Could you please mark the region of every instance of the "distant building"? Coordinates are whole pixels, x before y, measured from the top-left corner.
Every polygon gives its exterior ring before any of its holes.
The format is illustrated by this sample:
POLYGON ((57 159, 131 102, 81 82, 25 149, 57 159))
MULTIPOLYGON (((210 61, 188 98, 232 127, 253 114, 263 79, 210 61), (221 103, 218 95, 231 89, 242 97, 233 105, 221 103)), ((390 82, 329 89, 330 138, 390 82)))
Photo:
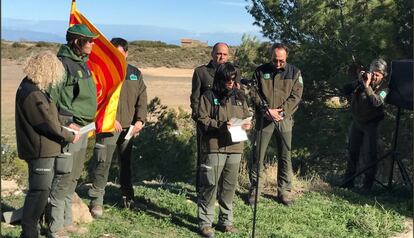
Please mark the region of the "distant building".
POLYGON ((198 40, 188 39, 189 38, 185 38, 181 39, 181 47, 190 47, 188 48, 195 47, 207 47, 208 45, 208 43, 207 42, 203 42, 198 40))

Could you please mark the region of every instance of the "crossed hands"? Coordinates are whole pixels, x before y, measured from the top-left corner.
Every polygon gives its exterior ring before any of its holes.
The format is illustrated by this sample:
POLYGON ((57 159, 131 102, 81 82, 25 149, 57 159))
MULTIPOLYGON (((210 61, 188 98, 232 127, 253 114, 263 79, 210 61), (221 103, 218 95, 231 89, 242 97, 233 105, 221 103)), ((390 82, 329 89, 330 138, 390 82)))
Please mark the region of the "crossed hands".
POLYGON ((279 108, 275 109, 269 109, 269 112, 266 113, 265 116, 267 119, 272 121, 275 120, 277 122, 281 121, 282 119, 283 121, 283 116, 281 114, 283 111, 283 109, 279 108))

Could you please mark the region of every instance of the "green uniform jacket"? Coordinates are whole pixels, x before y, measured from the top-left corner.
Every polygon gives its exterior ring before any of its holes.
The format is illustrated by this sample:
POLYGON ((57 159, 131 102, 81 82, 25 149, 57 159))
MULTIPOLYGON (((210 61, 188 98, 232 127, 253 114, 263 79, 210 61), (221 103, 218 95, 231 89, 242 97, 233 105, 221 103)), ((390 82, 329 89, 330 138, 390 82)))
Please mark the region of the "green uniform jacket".
POLYGON ((74 134, 61 127, 58 118, 58 112, 56 106, 51 100, 47 93, 42 92, 33 82, 26 78, 21 83, 16 93, 15 114, 16 137, 18 154, 21 159, 27 160, 39 158, 55 157, 61 153, 62 143, 74 141, 74 134))
MULTIPOLYGON (((212 91, 208 90, 200 97, 199 112, 199 116, 198 121, 202 129, 202 135, 201 139, 202 143, 201 150, 204 153, 213 153, 217 152, 222 153, 242 153, 244 144, 243 142, 232 142, 230 133, 228 132, 227 123, 233 117, 241 119, 246 119, 249 115, 248 107, 244 95, 242 95, 242 100, 236 98, 234 94, 227 99, 225 105, 220 105, 217 98, 215 99, 212 91)), ((241 90, 232 90, 236 93, 242 94, 241 90)))
POLYGON ((351 105, 352 115, 354 120, 361 122, 366 122, 381 121, 384 117, 384 101, 389 91, 388 84, 384 78, 379 85, 372 85, 366 88, 361 84, 357 80, 345 85, 343 89, 346 96, 352 94, 351 105))
POLYGON ((147 99, 146 86, 142 77, 140 70, 133 66, 128 64, 127 69, 126 77, 124 81, 121 89, 119 102, 117 112, 117 120, 119 121, 123 128, 126 128, 138 121, 146 122, 147 108, 147 99))
POLYGON ((56 102, 59 111, 61 122, 66 125, 74 122, 80 126, 84 126, 94 121, 95 115, 97 108, 97 96, 96 87, 90 71, 86 63, 88 56, 82 57, 77 56, 67 45, 62 45, 59 50, 57 55, 61 60, 66 70, 66 75, 64 80, 58 85, 49 89, 52 100, 56 102))
MULTIPOLYGON (((260 65, 255 71, 253 77, 258 83, 259 91, 267 102, 270 109, 282 108, 286 117, 292 117, 294 113, 297 109, 302 97, 303 89, 303 82, 300 70, 291 64, 286 63, 284 68, 279 70, 271 63, 260 65)), ((251 94, 255 105, 257 118, 262 115, 259 109, 260 103, 260 99, 252 89, 251 94)))
MULTIPOLYGON (((198 67, 194 69, 192 80, 192 91, 190 97, 190 106, 192 110, 192 116, 195 120, 198 116, 198 110, 201 95, 206 91, 212 88, 214 79, 215 72, 216 70, 213 65, 213 61, 210 61, 207 65, 203 65, 198 67)), ((240 82, 241 75, 239 70, 236 65, 236 70, 238 71, 238 75, 235 82, 240 82)))

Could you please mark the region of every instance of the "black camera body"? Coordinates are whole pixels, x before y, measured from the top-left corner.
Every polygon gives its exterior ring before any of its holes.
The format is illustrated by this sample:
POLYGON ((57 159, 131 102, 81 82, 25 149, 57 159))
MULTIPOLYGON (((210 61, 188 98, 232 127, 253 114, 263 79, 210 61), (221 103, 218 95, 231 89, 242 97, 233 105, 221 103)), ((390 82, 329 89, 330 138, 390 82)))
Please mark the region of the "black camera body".
POLYGON ((370 71, 362 71, 361 73, 363 74, 361 74, 363 81, 366 81, 368 79, 368 75, 373 73, 370 71))

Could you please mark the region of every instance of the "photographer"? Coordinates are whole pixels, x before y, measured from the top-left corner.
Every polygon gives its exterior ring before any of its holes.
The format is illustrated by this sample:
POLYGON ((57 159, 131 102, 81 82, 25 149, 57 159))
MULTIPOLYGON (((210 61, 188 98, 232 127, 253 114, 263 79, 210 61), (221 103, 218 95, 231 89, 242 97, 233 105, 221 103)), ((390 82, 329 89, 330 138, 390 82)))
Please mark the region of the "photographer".
MULTIPOLYGON (((367 150, 369 155, 368 164, 373 164, 377 159, 377 148, 378 126, 379 122, 384 119, 384 111, 383 106, 385 98, 388 93, 388 86, 385 78, 387 75, 387 63, 382 59, 376 59, 371 63, 369 71, 360 71, 358 80, 344 86, 343 90, 345 95, 352 95, 351 104, 352 117, 353 119, 349 134, 349 159, 344 177, 344 182, 341 187, 351 188, 355 185, 353 176, 356 172, 360 151, 365 137, 367 138, 366 142, 367 150)), ((376 172, 376 166, 375 166, 366 171, 363 183, 363 188, 368 190, 372 187, 376 172)))

